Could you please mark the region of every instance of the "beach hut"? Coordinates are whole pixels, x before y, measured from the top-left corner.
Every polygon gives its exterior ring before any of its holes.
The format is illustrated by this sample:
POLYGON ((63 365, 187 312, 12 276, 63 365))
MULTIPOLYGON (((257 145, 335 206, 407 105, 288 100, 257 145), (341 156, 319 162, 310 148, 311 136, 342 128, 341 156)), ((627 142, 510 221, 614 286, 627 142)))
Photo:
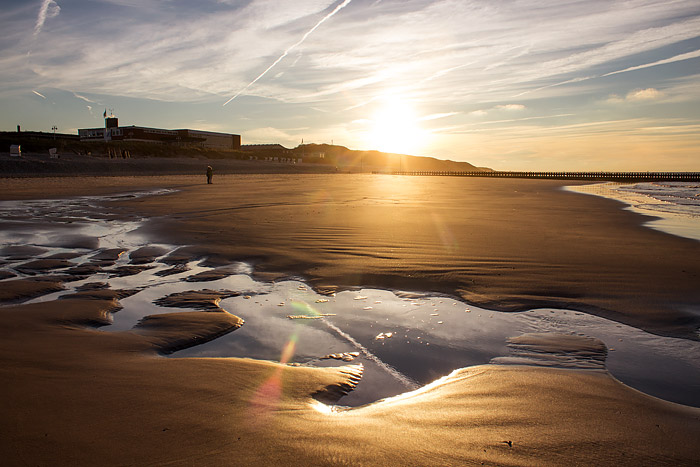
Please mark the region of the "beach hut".
POLYGON ((21 155, 21 146, 19 145, 11 145, 10 148, 10 155, 14 157, 20 157, 21 155))

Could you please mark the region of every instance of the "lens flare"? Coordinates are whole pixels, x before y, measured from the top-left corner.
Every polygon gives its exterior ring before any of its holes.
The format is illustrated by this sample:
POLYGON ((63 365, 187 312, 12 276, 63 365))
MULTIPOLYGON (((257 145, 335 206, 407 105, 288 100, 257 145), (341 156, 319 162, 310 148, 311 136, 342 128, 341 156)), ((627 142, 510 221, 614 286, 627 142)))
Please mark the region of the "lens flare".
POLYGON ((306 302, 296 300, 291 302, 291 306, 298 315, 304 315, 310 317, 317 317, 321 315, 315 308, 306 302))
POLYGON ((267 423, 278 407, 283 393, 282 386, 282 376, 285 369, 284 365, 292 360, 298 339, 296 331, 283 347, 280 358, 280 365, 276 368, 271 376, 261 384, 251 398, 248 413, 249 423, 255 427, 259 427, 267 423))
POLYGON ((295 333, 285 345, 282 352, 280 359, 280 364, 285 364, 289 362, 293 357, 295 350, 298 337, 295 333))
POLYGON ((282 395, 281 368, 278 368, 272 376, 265 381, 256 391, 251 399, 248 411, 248 418, 251 425, 258 426, 267 422, 279 404, 282 395))
POLYGON ((450 252, 453 252, 457 250, 458 244, 457 240, 446 224, 438 214, 434 213, 432 215, 433 223, 441 241, 445 249, 450 252))

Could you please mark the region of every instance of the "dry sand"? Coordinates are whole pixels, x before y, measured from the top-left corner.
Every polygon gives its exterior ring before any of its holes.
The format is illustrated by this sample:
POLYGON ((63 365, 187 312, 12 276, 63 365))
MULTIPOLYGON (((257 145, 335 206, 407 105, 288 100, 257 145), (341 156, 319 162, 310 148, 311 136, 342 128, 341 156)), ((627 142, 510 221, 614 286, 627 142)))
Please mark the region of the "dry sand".
MULTIPOLYGON (((175 313, 157 316, 130 332, 103 333, 90 327, 108 322, 108 315, 118 307, 117 292, 0 308, 0 397, 2 408, 0 455, 6 465, 488 465, 696 465, 700 459, 700 410, 652 398, 621 384, 603 370, 573 370, 486 365, 461 370, 421 393, 331 415, 314 409, 312 396, 328 400, 356 382, 358 367, 306 368, 245 359, 163 359, 159 355, 234 331, 242 322, 224 311, 175 313)), ((0 199, 63 196, 166 186, 183 188, 182 193, 123 202, 120 208, 158 217, 148 228, 162 240, 194 245, 192 254, 254 259, 260 271, 305 274, 315 285, 370 285, 458 293, 469 300, 503 309, 520 309, 536 304, 556 304, 602 314, 663 333, 690 335, 697 323, 687 310, 698 306, 698 244, 640 227, 641 217, 621 210, 616 202, 559 191, 559 182, 367 176, 262 176, 218 177, 208 187, 201 178, 35 180, 2 180, 0 199)), ((12 278, 18 295, 32 288, 12 278)))

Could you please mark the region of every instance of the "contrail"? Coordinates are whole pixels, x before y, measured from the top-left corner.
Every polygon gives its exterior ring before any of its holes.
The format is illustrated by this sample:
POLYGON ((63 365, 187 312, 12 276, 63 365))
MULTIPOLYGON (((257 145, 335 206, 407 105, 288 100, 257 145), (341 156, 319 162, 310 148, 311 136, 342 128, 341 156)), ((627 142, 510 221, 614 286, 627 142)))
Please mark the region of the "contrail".
POLYGON ((700 56, 700 50, 696 50, 694 51, 678 55, 665 59, 654 62, 636 66, 631 67, 621 70, 608 73, 601 76, 601 77, 605 77, 626 72, 642 69, 664 64, 696 58, 700 56))
POLYGON ((700 50, 693 51, 653 62, 631 67, 624 69, 615 71, 600 75, 594 75, 571 79, 545 86, 532 90, 524 91, 512 97, 519 97, 526 94, 562 85, 579 82, 587 80, 601 78, 623 73, 629 72, 656 66, 700 57, 700 50))
POLYGON ((307 32, 304 35, 300 40, 284 51, 282 55, 266 69, 243 89, 237 93, 222 105, 226 105, 235 99, 241 94, 247 90, 267 73, 282 60, 287 56, 290 51, 303 43, 320 25, 333 16, 340 10, 349 4, 353 0, 345 0, 331 12, 323 18, 312 28, 307 32))
POLYGON ((86 97, 81 95, 74 92, 73 91, 73 96, 86 102, 93 104, 96 102, 94 101, 93 101, 86 97))

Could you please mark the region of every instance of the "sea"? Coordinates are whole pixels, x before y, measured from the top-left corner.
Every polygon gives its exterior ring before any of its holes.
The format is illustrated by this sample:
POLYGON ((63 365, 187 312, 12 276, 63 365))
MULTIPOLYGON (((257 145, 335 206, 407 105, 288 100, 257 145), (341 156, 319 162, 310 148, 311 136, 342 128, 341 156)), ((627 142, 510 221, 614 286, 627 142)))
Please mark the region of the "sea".
POLYGON ((626 209, 651 217, 643 224, 647 227, 670 234, 700 241, 700 182, 668 182, 648 182, 629 184, 623 184, 614 182, 566 187, 567 190, 585 194, 600 196, 617 200, 629 205, 626 209))

